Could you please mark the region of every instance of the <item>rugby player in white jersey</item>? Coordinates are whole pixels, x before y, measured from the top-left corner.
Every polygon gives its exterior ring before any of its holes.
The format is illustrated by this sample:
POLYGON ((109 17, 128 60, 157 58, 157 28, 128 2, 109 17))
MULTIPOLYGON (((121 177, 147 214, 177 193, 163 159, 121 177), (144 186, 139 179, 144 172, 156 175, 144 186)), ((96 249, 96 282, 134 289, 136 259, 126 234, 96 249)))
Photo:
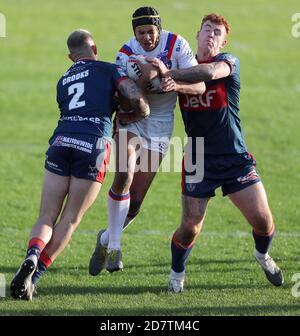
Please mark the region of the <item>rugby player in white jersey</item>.
MULTIPOLYGON (((139 120, 126 125, 119 120, 117 124, 117 131, 115 136, 116 146, 116 174, 108 196, 109 225, 107 230, 100 230, 97 237, 96 247, 89 263, 89 273, 94 276, 100 273, 105 266, 109 273, 123 269, 121 249, 121 237, 122 229, 128 225, 138 213, 144 198, 153 180, 161 162, 169 147, 169 140, 173 132, 174 112, 178 93, 193 94, 202 94, 205 90, 204 82, 192 84, 172 81, 170 84, 174 90, 167 93, 157 93, 149 92, 147 96, 150 108, 150 116, 144 120, 139 120)), ((151 7, 140 7, 133 13, 132 24, 134 35, 118 52, 116 63, 125 69, 129 58, 132 54, 160 58, 169 69, 182 69, 197 65, 191 49, 185 39, 178 35, 161 29, 161 20, 158 11, 151 7)), ((148 75, 144 74, 139 82, 143 87, 152 75, 150 70, 148 75)))

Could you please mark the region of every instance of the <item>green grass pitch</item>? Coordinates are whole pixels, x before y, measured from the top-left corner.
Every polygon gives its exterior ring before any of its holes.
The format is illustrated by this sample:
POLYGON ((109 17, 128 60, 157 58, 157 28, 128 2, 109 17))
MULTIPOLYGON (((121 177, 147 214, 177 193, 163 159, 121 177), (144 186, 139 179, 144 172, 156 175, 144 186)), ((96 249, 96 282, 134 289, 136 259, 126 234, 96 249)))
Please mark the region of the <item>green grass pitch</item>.
MULTIPOLYGON (((300 315, 300 299, 291 294, 297 285, 292 279, 293 275, 300 272, 299 244, 300 236, 299 222, 300 152, 299 148, 300 132, 299 104, 300 98, 300 79, 299 75, 300 39, 292 36, 292 15, 300 10, 298 0, 281 1, 277 0, 229 1, 168 0, 138 1, 96 0, 78 1, 1 0, 0 11, 6 18, 6 38, 0 38, 0 212, 0 276, 6 280, 6 297, 0 297, 0 315, 274 315, 300 315), (203 15, 215 11, 227 17, 232 27, 227 50, 237 55, 241 61, 241 115, 248 148, 255 155, 277 226, 277 233, 271 252, 285 273, 286 285, 282 288, 271 287, 253 256, 253 244, 250 227, 228 199, 223 199, 220 193, 211 201, 203 231, 188 261, 185 290, 180 296, 166 292, 167 279, 170 267, 170 237, 181 220, 180 173, 160 173, 155 180, 139 216, 123 236, 124 272, 111 274, 105 272, 98 277, 89 277, 87 267, 98 230, 107 224, 106 195, 114 174, 109 173, 102 190, 94 206, 86 215, 71 242, 40 282, 39 295, 33 302, 18 302, 10 299, 8 286, 24 256, 29 232, 38 213, 44 156, 48 139, 57 122, 58 112, 55 100, 56 81, 71 63, 67 60, 66 37, 73 29, 81 27, 90 30, 96 39, 101 59, 112 62, 119 47, 132 36, 130 16, 136 8, 145 5, 152 5, 160 11, 163 27, 181 34, 189 41, 192 48, 196 49, 196 33, 203 15)), ((184 136, 184 132, 178 108, 174 135, 184 136)))

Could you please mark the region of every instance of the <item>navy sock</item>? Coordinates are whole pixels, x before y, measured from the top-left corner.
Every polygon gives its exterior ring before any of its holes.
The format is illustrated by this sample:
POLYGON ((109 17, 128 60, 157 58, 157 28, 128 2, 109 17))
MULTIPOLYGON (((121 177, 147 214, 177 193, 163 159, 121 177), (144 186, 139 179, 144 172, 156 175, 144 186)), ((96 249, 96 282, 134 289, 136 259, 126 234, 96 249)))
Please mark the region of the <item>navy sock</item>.
POLYGON ((186 247, 183 246, 176 241, 175 236, 173 236, 171 244, 172 260, 172 268, 176 273, 180 273, 184 271, 187 260, 188 257, 192 249, 194 244, 193 243, 186 247))
POLYGON ((32 283, 35 284, 37 283, 42 275, 47 269, 46 265, 42 262, 39 259, 36 270, 33 275, 32 278, 32 283))
POLYGON ((32 283, 35 284, 37 283, 43 274, 52 263, 52 261, 45 251, 44 250, 41 254, 39 260, 38 258, 38 262, 36 270, 32 277, 32 283))
POLYGON ((257 234, 254 230, 252 232, 255 243, 255 247, 257 251, 263 254, 267 253, 271 246, 272 241, 274 236, 275 231, 273 227, 269 235, 261 235, 257 234))

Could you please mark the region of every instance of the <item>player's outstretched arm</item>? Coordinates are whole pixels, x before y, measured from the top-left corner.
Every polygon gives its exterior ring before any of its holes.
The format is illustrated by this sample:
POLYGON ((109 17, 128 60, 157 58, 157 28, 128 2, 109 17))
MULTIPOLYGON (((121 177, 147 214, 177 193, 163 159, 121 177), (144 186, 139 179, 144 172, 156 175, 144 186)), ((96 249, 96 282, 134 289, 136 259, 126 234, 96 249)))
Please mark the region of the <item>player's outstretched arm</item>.
POLYGON ((140 118, 144 118, 148 116, 150 114, 150 110, 149 106, 148 101, 145 94, 142 89, 139 88, 135 83, 135 82, 128 78, 121 81, 119 85, 118 90, 123 97, 129 100, 130 105, 131 105, 134 110, 134 113, 138 115, 140 118))
POLYGON ((161 81, 161 87, 162 91, 167 92, 174 91, 182 94, 197 95, 201 95, 205 92, 206 88, 206 86, 204 82, 192 83, 188 83, 179 81, 175 81, 170 77, 163 77, 161 81))
POLYGON ((200 95, 204 93, 206 89, 205 83, 202 81, 195 81, 195 82, 180 80, 176 80, 175 78, 171 78, 172 74, 172 71, 167 69, 165 65, 160 59, 154 58, 146 57, 146 60, 151 63, 154 67, 158 69, 159 72, 163 78, 161 83, 161 87, 164 92, 175 91, 182 94, 200 95))
POLYGON ((215 62, 207 64, 199 64, 195 66, 185 69, 172 70, 167 73, 169 75, 176 81, 182 81, 192 83, 196 83, 200 81, 208 81, 226 77, 230 75, 231 71, 230 66, 226 63, 221 61, 219 62, 215 62))
POLYGON ((227 63, 222 61, 205 64, 199 64, 195 66, 188 68, 184 69, 180 69, 168 70, 163 63, 163 62, 155 58, 146 58, 149 62, 158 69, 162 77, 170 77, 174 80, 189 83, 196 83, 204 81, 208 81, 226 77, 230 75, 231 71, 230 67, 227 63))

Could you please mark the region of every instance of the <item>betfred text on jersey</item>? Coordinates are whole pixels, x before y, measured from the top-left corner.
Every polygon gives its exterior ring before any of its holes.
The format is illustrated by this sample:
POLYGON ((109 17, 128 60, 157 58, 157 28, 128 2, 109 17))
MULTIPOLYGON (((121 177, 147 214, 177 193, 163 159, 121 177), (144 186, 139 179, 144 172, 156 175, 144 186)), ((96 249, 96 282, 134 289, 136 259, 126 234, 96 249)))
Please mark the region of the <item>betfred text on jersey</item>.
POLYGON ((215 85, 211 85, 210 88, 201 95, 179 95, 179 101, 181 109, 193 111, 200 110, 213 110, 221 108, 227 106, 227 95, 226 88, 224 83, 219 83, 215 85))
POLYGON ((211 90, 204 93, 206 94, 194 96, 185 95, 186 98, 186 102, 182 105, 182 107, 187 108, 192 108, 207 107, 211 107, 211 102, 213 101, 214 95, 216 92, 216 90, 211 90))

